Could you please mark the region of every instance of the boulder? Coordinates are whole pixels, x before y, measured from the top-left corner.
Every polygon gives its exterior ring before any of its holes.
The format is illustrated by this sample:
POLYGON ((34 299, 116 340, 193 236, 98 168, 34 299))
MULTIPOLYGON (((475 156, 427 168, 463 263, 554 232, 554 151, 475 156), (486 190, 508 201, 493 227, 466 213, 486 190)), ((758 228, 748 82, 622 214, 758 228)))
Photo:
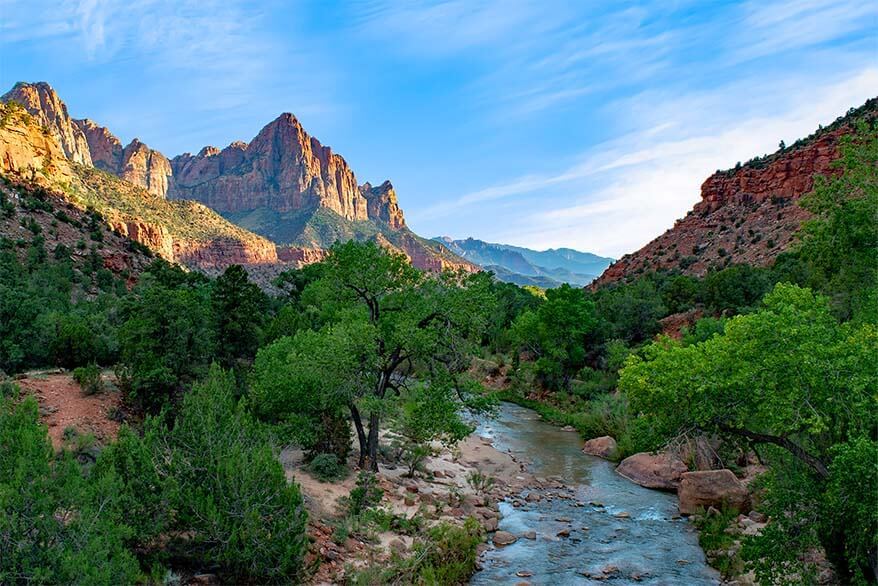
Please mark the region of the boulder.
POLYGON ((515 535, 505 531, 497 531, 493 537, 493 541, 494 545, 499 546, 503 546, 510 545, 518 540, 515 535))
POLYGON ((683 473, 678 490, 680 512, 684 514, 694 514, 699 508, 718 507, 732 508, 745 513, 749 504, 747 489, 730 470, 726 469, 701 471, 683 473))
POLYGON ((632 455, 622 461, 616 469, 619 474, 635 483, 647 488, 674 491, 679 486, 682 474, 688 471, 687 465, 671 454, 663 453, 654 454, 643 452, 632 455))
POLYGON ((615 439, 610 436, 601 436, 587 441, 584 446, 582 451, 587 454, 610 460, 614 459, 618 453, 618 447, 615 439))

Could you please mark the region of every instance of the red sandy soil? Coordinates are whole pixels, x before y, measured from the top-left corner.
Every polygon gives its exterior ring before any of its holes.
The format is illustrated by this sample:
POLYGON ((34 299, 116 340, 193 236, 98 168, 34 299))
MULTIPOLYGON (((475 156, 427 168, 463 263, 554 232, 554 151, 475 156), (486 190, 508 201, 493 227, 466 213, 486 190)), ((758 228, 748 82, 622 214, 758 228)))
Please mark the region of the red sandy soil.
POLYGON ((80 434, 92 433, 99 442, 104 443, 116 437, 120 424, 109 417, 110 413, 119 408, 121 401, 121 394, 115 390, 109 390, 89 396, 85 395, 69 373, 28 373, 26 377, 16 381, 23 393, 32 394, 37 398, 40 408, 40 421, 48 426, 48 431, 53 447, 57 450, 64 446, 63 431, 69 427, 75 428, 80 434))

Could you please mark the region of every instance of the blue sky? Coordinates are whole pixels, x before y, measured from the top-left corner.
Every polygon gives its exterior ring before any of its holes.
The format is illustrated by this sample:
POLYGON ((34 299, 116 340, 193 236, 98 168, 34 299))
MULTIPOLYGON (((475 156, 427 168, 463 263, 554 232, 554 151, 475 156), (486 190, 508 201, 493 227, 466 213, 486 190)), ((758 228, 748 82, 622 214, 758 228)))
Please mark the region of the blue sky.
POLYGON ((625 2, 477 0, 328 2, 264 2, 164 0, 55 2, 0 0, 0 84, 5 92, 17 80, 51 82, 76 117, 88 117, 110 127, 124 142, 136 137, 169 156, 251 138, 282 111, 295 112, 308 131, 348 159, 360 182, 392 179, 411 227, 423 235, 469 236, 538 248, 565 246, 616 256, 635 249, 671 226, 699 199, 699 185, 711 172, 775 149, 780 139, 791 142, 878 93, 878 3, 823 0, 730 2, 692 1, 625 2))

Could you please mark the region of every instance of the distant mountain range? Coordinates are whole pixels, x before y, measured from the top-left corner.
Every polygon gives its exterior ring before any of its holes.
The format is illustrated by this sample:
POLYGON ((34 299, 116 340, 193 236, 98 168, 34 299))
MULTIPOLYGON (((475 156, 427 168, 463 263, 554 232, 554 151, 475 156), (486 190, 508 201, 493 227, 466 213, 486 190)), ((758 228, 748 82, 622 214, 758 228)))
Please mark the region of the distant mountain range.
POLYGON ((493 271, 500 280, 521 285, 533 285, 547 288, 556 287, 563 283, 581 286, 586 285, 595 279, 612 263, 614 259, 566 248, 552 249, 541 251, 505 244, 490 243, 472 238, 461 240, 455 240, 449 237, 437 237, 433 239, 444 245, 453 253, 488 270, 493 271))

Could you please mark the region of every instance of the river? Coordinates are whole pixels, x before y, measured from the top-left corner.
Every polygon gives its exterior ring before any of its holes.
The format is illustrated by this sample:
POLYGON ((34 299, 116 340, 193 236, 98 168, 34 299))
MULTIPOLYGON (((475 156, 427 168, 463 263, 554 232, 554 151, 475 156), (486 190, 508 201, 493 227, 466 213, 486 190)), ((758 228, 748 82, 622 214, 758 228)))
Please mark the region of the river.
POLYGON ((621 584, 684 585, 716 584, 720 582, 718 573, 707 565, 694 528, 686 519, 678 517, 677 500, 674 495, 643 488, 628 481, 615 473, 613 464, 581 453, 582 442, 578 434, 564 431, 541 420, 537 412, 504 402, 496 417, 481 421, 475 433, 492 440, 497 449, 509 452, 522 462, 527 462, 529 471, 538 477, 557 478, 570 490, 543 489, 543 500, 516 507, 509 501, 501 503, 502 519, 498 528, 518 536, 529 531, 536 532, 536 539, 520 538, 511 545, 490 550, 483 556, 483 569, 473 576, 470 584, 549 584, 556 586, 567 584, 621 584), (558 532, 569 530, 569 537, 558 537, 558 532), (565 491, 568 498, 558 498, 565 491))

